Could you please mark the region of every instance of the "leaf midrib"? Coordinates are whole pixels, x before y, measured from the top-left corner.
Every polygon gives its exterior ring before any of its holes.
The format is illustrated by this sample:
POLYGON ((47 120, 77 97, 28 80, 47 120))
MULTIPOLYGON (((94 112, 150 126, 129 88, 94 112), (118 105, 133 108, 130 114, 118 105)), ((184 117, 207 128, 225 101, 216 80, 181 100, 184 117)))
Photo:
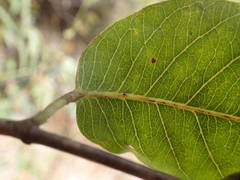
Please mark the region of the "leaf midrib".
POLYGON ((162 99, 161 98, 149 97, 141 95, 127 93, 111 92, 97 92, 99 91, 83 92, 82 90, 78 90, 79 92, 85 94, 84 98, 81 99, 90 98, 107 98, 125 100, 130 100, 144 102, 154 104, 160 104, 175 108, 184 110, 200 114, 203 114, 212 116, 224 119, 235 122, 240 122, 240 117, 224 113, 207 109, 198 107, 192 106, 191 105, 173 101, 162 99))

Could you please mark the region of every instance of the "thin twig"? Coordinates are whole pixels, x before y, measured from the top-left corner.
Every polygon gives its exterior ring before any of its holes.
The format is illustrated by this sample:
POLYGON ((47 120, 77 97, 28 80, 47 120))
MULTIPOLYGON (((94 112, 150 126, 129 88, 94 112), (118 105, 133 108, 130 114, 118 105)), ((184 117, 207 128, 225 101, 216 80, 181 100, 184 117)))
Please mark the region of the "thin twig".
POLYGON ((177 180, 177 178, 171 176, 166 174, 149 168, 144 166, 122 158, 107 152, 82 144, 78 142, 62 136, 45 131, 39 128, 37 124, 31 120, 17 121, 0 120, 0 134, 11 136, 20 139, 25 143, 29 144, 33 143, 45 145, 55 149, 69 153, 90 160, 121 171, 135 176, 143 179, 152 180, 177 180))

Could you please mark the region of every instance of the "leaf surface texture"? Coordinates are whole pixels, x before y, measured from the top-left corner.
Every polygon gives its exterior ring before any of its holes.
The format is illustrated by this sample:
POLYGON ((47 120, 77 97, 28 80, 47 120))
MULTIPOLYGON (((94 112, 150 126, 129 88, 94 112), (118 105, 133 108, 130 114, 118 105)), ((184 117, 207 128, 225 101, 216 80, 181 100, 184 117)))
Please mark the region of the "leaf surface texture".
POLYGON ((86 137, 110 151, 116 153, 131 151, 143 162, 152 167, 183 179, 203 180, 208 179, 218 179, 240 170, 240 126, 239 121, 240 109, 240 3, 221 0, 168 0, 148 7, 112 25, 94 39, 84 53, 79 63, 76 81, 76 88, 90 95, 77 102, 77 119, 80 130, 86 137))

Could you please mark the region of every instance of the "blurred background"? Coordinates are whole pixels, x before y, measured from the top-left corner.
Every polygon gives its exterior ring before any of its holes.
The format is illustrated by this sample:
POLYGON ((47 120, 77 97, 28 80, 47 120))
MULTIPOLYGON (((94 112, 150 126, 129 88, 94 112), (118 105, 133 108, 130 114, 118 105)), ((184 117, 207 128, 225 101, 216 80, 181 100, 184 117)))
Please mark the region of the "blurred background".
MULTIPOLYGON (((100 32, 105 28, 114 22, 129 15, 134 12, 150 4, 160 1, 161 0, 0 0, 0 117, 4 118, 23 119, 34 114, 42 109, 53 100, 59 96, 73 89, 75 84, 75 74, 79 58, 89 42, 100 32)), ((5 180, 90 180, 98 179, 99 180, 136 180, 136 178, 80 158, 75 157, 40 145, 32 145, 28 146, 15 139, 3 136, 0 136, 0 179, 5 180)), ((96 147, 96 146, 84 138, 77 128, 75 120, 75 104, 66 107, 58 111, 43 128, 53 132, 67 136, 71 138, 96 147)), ((119 155, 137 162, 135 157, 129 153, 119 155)))

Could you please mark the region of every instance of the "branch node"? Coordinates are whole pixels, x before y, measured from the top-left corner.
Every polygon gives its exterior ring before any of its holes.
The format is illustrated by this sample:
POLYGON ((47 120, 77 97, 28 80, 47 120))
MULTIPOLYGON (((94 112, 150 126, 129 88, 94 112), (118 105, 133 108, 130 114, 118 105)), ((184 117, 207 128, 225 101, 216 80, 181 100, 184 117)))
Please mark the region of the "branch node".
POLYGON ((32 143, 31 132, 32 131, 37 128, 39 127, 34 123, 32 119, 27 119, 29 120, 19 121, 14 124, 14 128, 16 131, 17 136, 21 139, 22 142, 26 144, 30 144, 32 143))

